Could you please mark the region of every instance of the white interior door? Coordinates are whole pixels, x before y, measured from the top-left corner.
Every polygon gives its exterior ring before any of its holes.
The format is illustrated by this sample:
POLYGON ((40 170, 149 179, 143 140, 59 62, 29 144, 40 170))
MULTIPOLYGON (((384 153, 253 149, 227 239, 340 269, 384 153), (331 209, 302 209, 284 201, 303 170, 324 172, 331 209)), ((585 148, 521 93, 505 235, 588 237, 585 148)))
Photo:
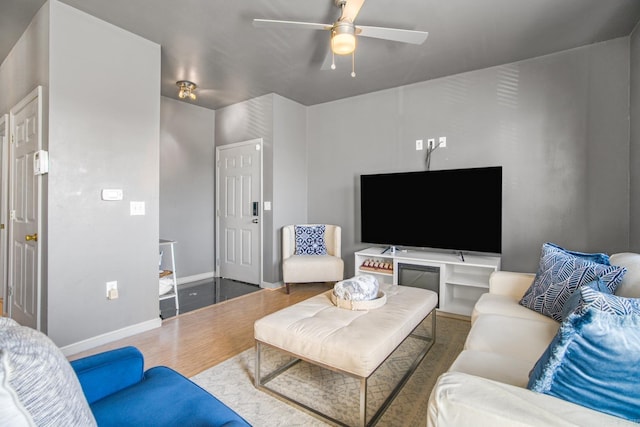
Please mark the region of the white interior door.
POLYGON ((7 285, 8 241, 7 237, 8 229, 7 219, 8 213, 8 153, 8 137, 9 132, 8 115, 0 116, 0 297, 5 302, 3 305, 3 315, 8 313, 7 285))
POLYGON ((261 229, 261 204, 262 140, 259 139, 217 148, 217 223, 217 261, 222 277, 260 285, 261 229))
POLYGON ((9 242, 10 247, 8 275, 10 316, 22 325, 40 330, 41 291, 40 262, 40 244, 38 237, 40 230, 40 208, 41 180, 39 176, 34 175, 34 153, 42 148, 41 103, 42 97, 40 86, 10 111, 10 154, 9 205, 10 219, 9 242))

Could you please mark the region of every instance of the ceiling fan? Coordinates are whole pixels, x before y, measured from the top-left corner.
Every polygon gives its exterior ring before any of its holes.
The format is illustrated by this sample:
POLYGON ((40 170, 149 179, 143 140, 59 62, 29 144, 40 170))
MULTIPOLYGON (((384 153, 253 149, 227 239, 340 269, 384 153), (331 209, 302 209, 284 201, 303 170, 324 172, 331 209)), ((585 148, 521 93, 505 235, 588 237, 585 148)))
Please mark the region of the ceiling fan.
POLYGON ((262 19, 253 19, 253 25, 259 27, 270 27, 274 26, 298 29, 327 30, 331 32, 331 45, 332 61, 331 68, 335 70, 335 59, 333 55, 352 55, 352 77, 355 77, 354 62, 354 54, 356 47, 356 36, 368 37, 412 44, 422 44, 428 36, 428 32, 393 28, 355 25, 354 21, 364 3, 365 0, 334 0, 335 5, 341 9, 341 14, 338 20, 331 24, 276 20, 262 19))

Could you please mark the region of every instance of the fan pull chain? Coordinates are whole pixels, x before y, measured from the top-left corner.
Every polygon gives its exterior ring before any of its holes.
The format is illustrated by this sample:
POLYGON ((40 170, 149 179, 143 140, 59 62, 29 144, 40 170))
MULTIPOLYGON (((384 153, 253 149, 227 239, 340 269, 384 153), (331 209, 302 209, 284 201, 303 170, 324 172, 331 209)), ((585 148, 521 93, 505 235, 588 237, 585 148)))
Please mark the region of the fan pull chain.
POLYGON ((352 69, 351 76, 354 77, 356 76, 355 69, 355 52, 356 51, 352 52, 352 69))
POLYGON ((335 54, 332 50, 332 60, 331 69, 334 70, 336 69, 335 60, 335 54))

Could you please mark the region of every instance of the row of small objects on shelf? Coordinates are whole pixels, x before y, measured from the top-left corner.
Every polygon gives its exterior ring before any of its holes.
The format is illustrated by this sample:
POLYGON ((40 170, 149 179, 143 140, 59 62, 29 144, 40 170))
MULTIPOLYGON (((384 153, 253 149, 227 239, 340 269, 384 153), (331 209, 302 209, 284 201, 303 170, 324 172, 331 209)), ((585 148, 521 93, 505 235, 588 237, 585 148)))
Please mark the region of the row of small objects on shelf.
POLYGON ((393 265, 392 263, 380 261, 372 259, 366 259, 360 267, 362 269, 376 270, 380 270, 389 272, 393 272, 393 265))

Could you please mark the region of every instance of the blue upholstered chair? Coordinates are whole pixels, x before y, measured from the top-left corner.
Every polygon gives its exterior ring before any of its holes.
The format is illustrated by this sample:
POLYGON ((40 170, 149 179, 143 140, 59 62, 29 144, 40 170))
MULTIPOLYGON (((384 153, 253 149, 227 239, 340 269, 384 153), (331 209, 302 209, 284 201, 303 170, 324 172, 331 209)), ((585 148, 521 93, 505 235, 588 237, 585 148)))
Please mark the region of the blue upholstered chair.
POLYGON ((143 354, 134 347, 125 347, 70 362, 79 380, 92 412, 99 426, 203 426, 249 426, 246 421, 212 395, 174 370, 163 366, 153 367, 144 372, 143 354))
POLYGON ((97 354, 69 363, 59 348, 45 335, 31 328, 21 326, 12 319, 0 317, 0 426, 31 426, 40 425, 63 426, 180 426, 249 426, 245 420, 209 393, 177 372, 167 367, 154 367, 144 371, 143 354, 134 347, 126 347, 97 354))

